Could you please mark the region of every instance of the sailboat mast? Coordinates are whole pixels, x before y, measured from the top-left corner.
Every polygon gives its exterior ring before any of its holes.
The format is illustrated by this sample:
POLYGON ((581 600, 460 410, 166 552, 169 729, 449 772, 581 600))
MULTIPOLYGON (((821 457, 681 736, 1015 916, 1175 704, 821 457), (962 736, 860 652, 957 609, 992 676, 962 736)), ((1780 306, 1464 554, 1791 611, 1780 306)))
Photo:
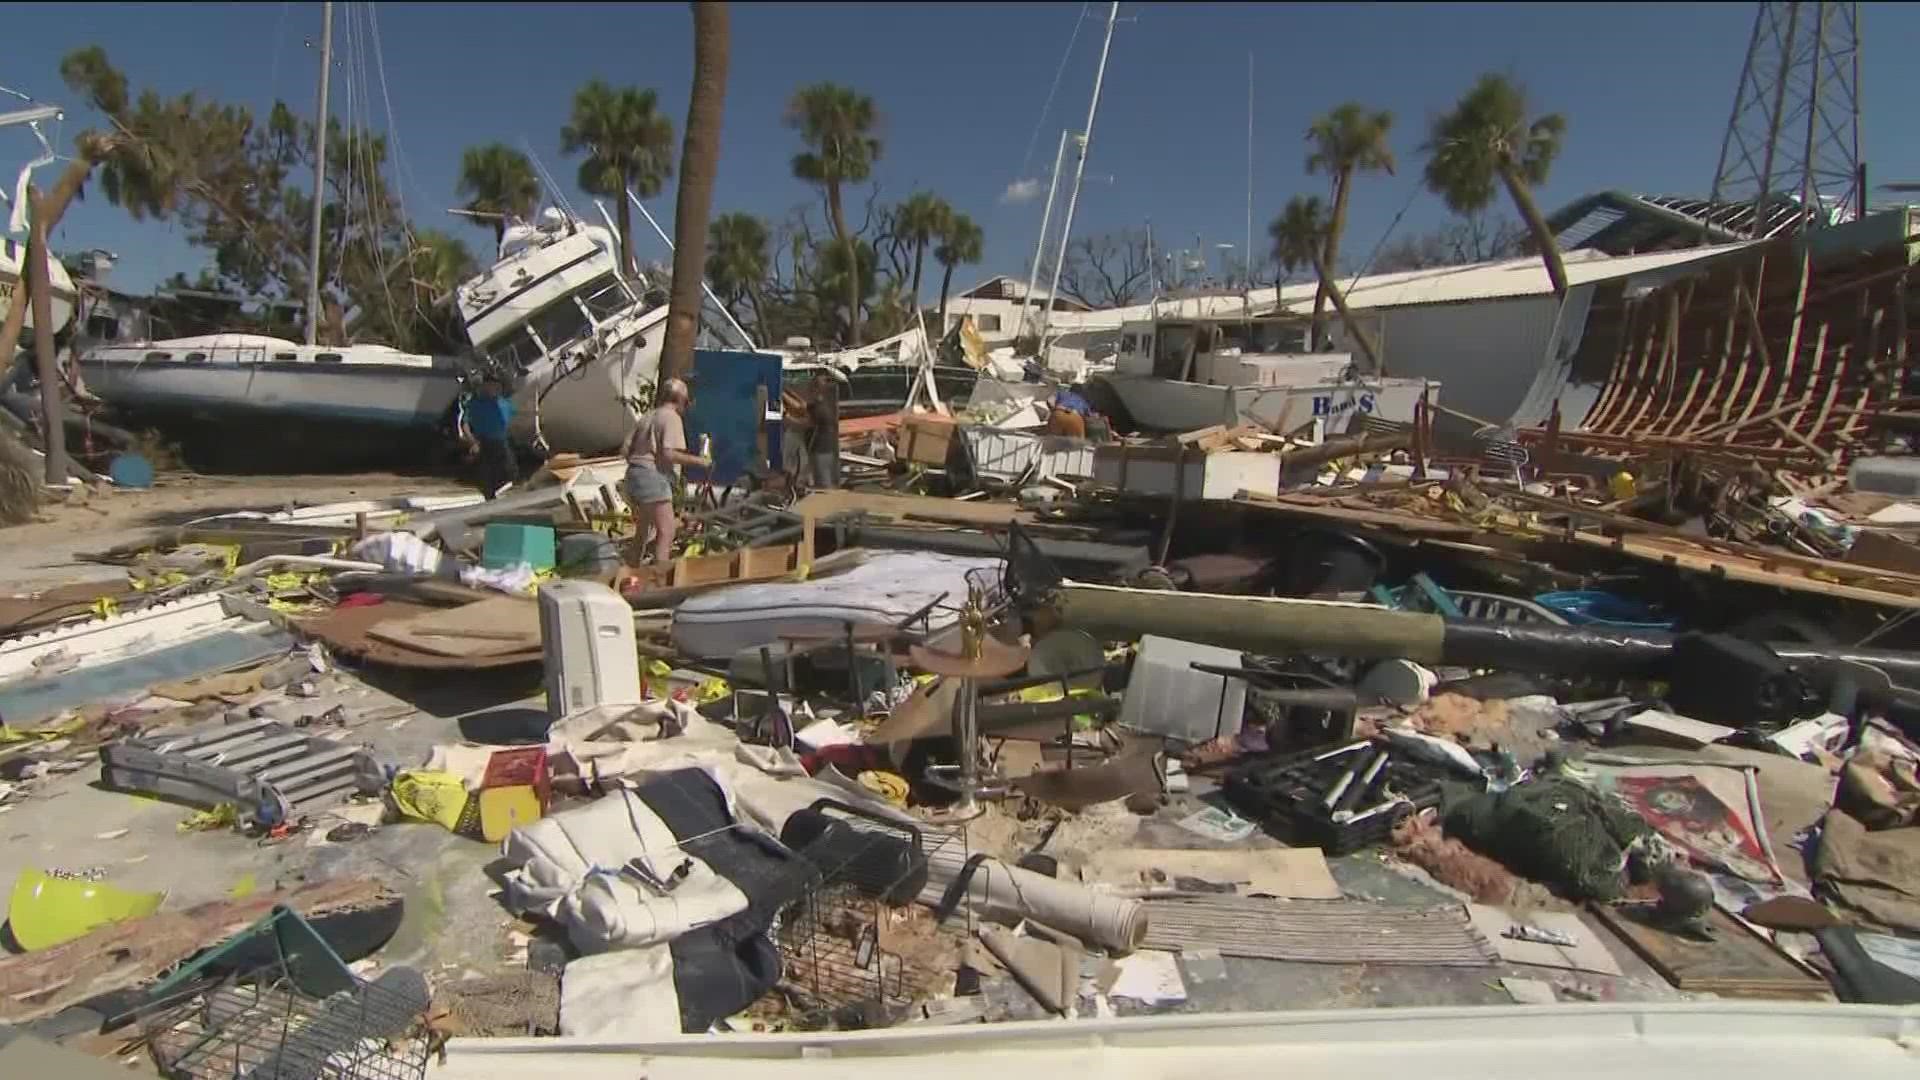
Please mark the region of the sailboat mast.
POLYGON ((307 304, 306 344, 317 344, 318 327, 320 315, 320 269, 327 140, 327 127, 332 49, 333 5, 330 1, 322 4, 323 22, 321 45, 321 59, 317 109, 315 174, 311 231, 307 304))
POLYGON ((1055 201, 1067 143, 1070 133, 1063 130, 1061 136, 1041 222, 1035 255, 1032 262, 1026 289, 1022 299, 1021 317, 1018 326, 1018 333, 1024 335, 1027 330, 1030 304, 1033 298, 1049 232, 1050 218, 1055 201))
POLYGON ((1061 271, 1065 261, 1086 162, 1089 154, 1095 119, 1115 25, 1120 4, 1115 0, 1111 6, 1088 114, 1087 122, 1079 140, 1079 153, 1073 187, 1070 191, 1064 222, 1059 257, 1055 263, 1048 301, 1043 309, 1038 356, 1044 365, 1046 353, 1046 336, 1053 307, 1053 298, 1058 292, 1061 271))

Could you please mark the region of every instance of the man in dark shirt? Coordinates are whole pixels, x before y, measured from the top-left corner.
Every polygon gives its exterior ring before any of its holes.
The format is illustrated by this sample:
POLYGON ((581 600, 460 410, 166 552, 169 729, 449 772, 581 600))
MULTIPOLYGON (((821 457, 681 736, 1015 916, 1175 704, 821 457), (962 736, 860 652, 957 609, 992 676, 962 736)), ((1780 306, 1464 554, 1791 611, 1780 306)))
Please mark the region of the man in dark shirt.
POLYGON ((502 394, 504 384, 498 376, 490 374, 483 378, 478 394, 468 401, 465 412, 465 425, 468 437, 477 448, 480 491, 486 499, 492 500, 501 488, 517 479, 517 462, 507 433, 514 411, 513 403, 502 394))

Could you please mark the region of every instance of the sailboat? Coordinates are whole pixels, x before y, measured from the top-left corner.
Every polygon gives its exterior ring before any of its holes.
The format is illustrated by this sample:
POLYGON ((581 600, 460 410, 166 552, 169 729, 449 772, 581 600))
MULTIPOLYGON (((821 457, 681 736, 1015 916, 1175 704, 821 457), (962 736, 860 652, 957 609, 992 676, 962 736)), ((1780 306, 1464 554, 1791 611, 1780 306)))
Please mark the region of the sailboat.
MULTIPOLYGON (((380 344, 323 345, 318 343, 321 199, 315 202, 305 343, 267 335, 238 333, 104 344, 85 350, 77 359, 88 390, 136 426, 153 426, 181 438, 190 452, 219 450, 251 456, 274 445, 297 448, 306 464, 403 458, 433 444, 459 396, 465 364, 457 358, 408 353, 380 344)), ((325 131, 329 73, 332 61, 332 3, 323 4, 319 131, 325 131)), ((324 145, 316 163, 315 191, 325 190, 324 145)))

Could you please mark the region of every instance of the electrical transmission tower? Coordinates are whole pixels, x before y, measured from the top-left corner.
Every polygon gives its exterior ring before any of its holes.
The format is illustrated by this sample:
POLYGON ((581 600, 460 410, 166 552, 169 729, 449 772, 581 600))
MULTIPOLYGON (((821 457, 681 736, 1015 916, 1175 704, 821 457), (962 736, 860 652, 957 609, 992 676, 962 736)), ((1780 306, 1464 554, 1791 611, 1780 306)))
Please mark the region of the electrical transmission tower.
POLYGON ((1714 204, 1733 203, 1752 208, 1745 215, 1731 215, 1725 226, 1747 237, 1774 235, 1836 222, 1864 213, 1867 188, 1859 150, 1859 11, 1856 3, 1802 2, 1758 3, 1750 42, 1721 151, 1710 198, 1714 204))

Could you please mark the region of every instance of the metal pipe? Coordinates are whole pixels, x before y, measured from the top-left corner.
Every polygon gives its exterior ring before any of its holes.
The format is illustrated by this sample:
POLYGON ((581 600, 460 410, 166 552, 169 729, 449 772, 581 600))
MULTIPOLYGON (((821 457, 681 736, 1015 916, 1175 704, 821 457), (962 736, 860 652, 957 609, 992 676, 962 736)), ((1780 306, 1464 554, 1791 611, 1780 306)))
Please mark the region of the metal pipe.
MULTIPOLYGON (((748 344, 751 349, 758 349, 752 338, 737 321, 713 291, 704 277, 701 282, 702 290, 707 297, 748 344)), ((636 194, 629 187, 624 193, 654 230, 671 253, 674 249, 674 244, 650 213, 636 194)))
POLYGON ((1055 263, 1049 294, 1049 303, 1043 309, 1038 355, 1044 366, 1046 355, 1046 335, 1049 328, 1052 309, 1051 297, 1057 294, 1061 272, 1066 256, 1086 162, 1089 155, 1095 119, 1119 6, 1118 0, 1111 6, 1088 114, 1088 118, 1079 140, 1080 146, 1073 187, 1070 191, 1063 227, 1059 257, 1055 263))
POLYGON ((328 113, 332 48, 333 5, 330 1, 322 4, 323 23, 315 141, 316 151, 308 283, 306 341, 308 345, 317 344, 318 322, 320 315, 320 274, 322 231, 322 214, 325 201, 325 183, 328 113))

